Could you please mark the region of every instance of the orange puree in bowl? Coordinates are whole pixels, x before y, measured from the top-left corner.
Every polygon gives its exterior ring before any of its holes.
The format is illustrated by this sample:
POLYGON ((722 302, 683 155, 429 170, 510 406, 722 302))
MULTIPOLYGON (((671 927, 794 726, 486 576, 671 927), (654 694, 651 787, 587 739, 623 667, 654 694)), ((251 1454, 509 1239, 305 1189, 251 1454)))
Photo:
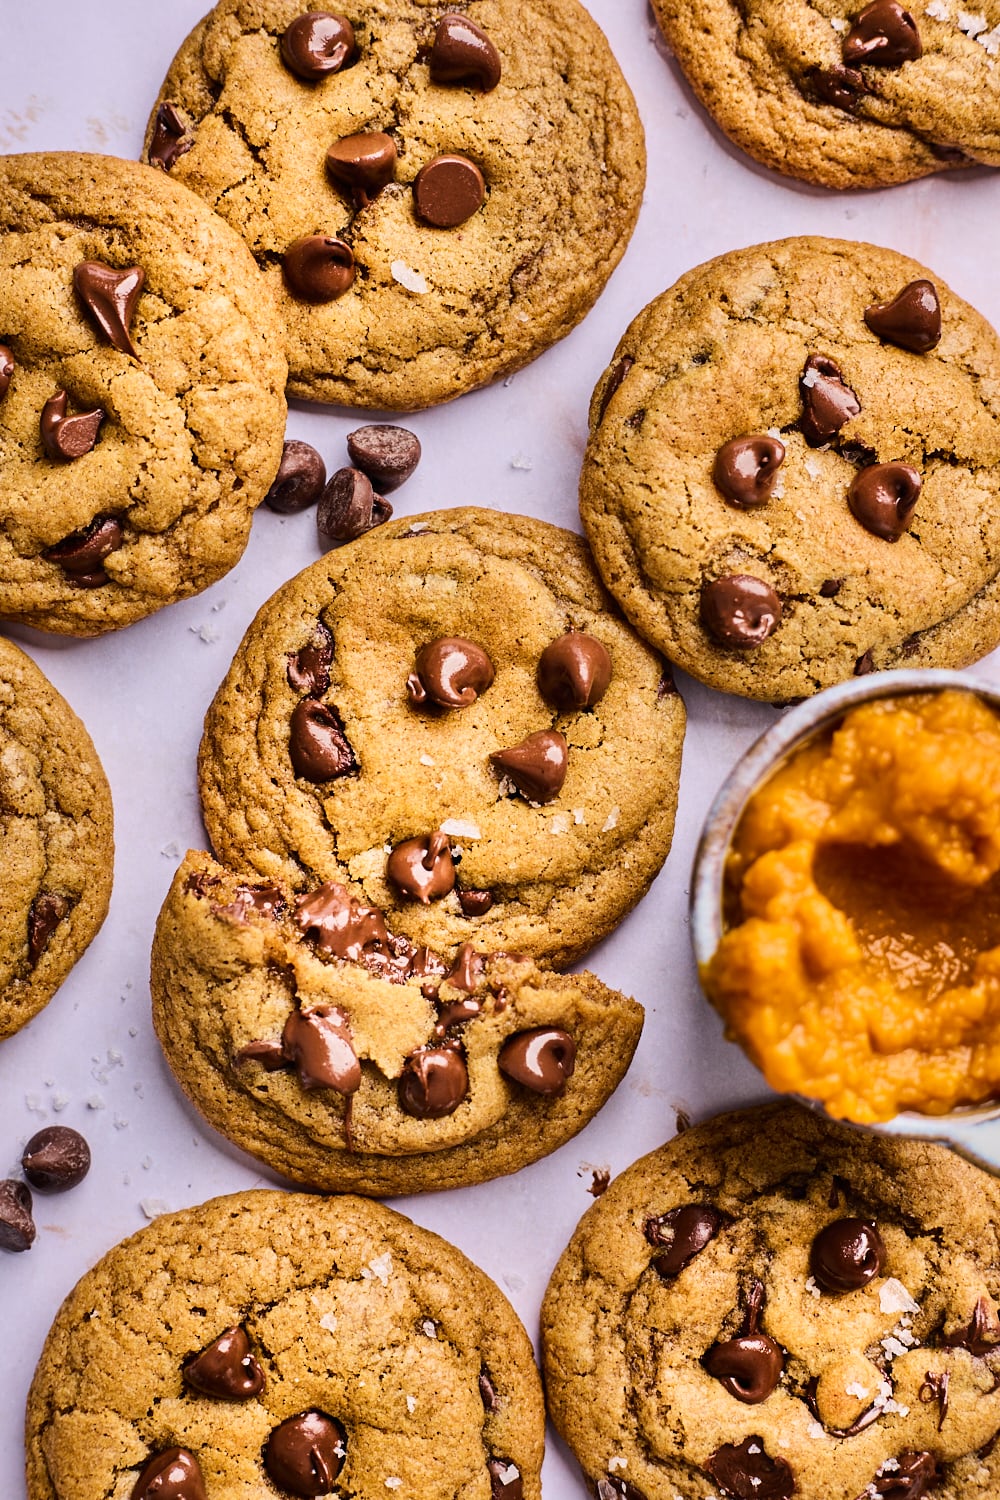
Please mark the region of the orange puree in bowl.
POLYGON ((752 796, 736 830, 727 868, 728 929, 701 977, 728 1027, 775 1088, 821 1101, 834 1116, 870 1124, 909 1109, 935 1114, 1000 1095, 1000 717, 969 691, 950 691, 868 703, 849 712, 837 728, 800 749, 752 796))

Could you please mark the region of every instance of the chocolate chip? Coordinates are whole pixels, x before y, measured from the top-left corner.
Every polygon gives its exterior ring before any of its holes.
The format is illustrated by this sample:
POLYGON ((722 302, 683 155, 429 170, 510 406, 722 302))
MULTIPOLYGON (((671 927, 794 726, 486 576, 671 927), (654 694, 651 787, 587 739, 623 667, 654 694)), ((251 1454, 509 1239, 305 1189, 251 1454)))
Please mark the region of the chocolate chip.
POLYGON ((602 421, 613 397, 621 386, 635 363, 634 357, 623 355, 612 368, 605 384, 597 414, 598 424, 602 421))
POLYGON ((829 442, 848 421, 860 414, 861 406, 856 394, 845 383, 841 369, 832 359, 822 355, 811 355, 807 358, 799 383, 803 409, 799 425, 807 444, 812 447, 819 447, 829 442))
POLYGON ((0 1249, 12 1252, 22 1252, 28 1250, 35 1239, 36 1231, 32 1216, 32 1196, 30 1190, 19 1182, 9 1179, 0 1181, 0 1249))
POLYGON ((448 13, 438 23, 429 60, 430 78, 437 84, 476 83, 484 93, 490 91, 498 85, 501 77, 501 61, 497 49, 486 33, 464 14, 448 13))
POLYGON ((97 517, 89 526, 71 534, 42 554, 45 559, 60 565, 69 582, 78 587, 98 587, 109 582, 109 576, 103 567, 104 559, 121 546, 124 539, 123 529, 119 521, 112 517, 97 517))
POLYGON ((298 898, 293 920, 301 931, 315 940, 316 946, 322 953, 338 958, 357 962, 361 960, 367 951, 376 950, 390 956, 389 937, 382 912, 376 908, 363 905, 358 899, 350 895, 346 887, 337 883, 325 883, 310 895, 298 898))
POLYGON ((363 132, 341 138, 328 149, 326 160, 327 173, 337 184, 347 188, 351 193, 355 208, 360 211, 393 179, 397 158, 396 146, 391 137, 383 132, 363 132))
POLYGON ((139 357, 129 332, 136 305, 145 283, 145 271, 137 265, 120 271, 99 262, 86 261, 75 266, 73 277, 74 288, 85 310, 98 329, 115 349, 135 358, 139 357))
POLYGON ((454 1047, 422 1048, 407 1057, 398 1085, 398 1099, 400 1107, 407 1115, 420 1119, 438 1119, 452 1114, 466 1098, 468 1091, 468 1074, 465 1062, 460 1052, 454 1047))
POLYGON ((341 239, 317 234, 300 237, 289 246, 283 258, 283 274, 288 289, 296 298, 314 304, 322 304, 338 299, 349 290, 355 279, 354 257, 350 246, 341 239))
MULTIPOLYGON (((440 1006, 434 1032, 436 1038, 446 1039, 449 1029, 464 1025, 479 1016, 482 1011, 482 1005, 480 1000, 468 994, 465 998, 445 1004, 438 1002, 440 1006)), ((449 983, 456 982, 448 976, 449 983)), ((425 994, 429 987, 424 987, 425 994)))
POLYGON ((459 889, 458 894, 459 903, 464 916, 471 918, 485 915, 494 905, 494 894, 489 890, 459 889))
POLYGON ((346 1013, 336 1006, 320 1005, 312 1008, 292 1011, 285 1024, 282 1035, 282 1045, 285 1056, 295 1065, 302 1088, 308 1091, 327 1087, 345 1096, 355 1093, 361 1084, 361 1066, 353 1046, 353 1038, 346 1013))
POLYGON ((391 493, 403 484, 415 471, 421 456, 421 445, 416 435, 404 428, 387 424, 375 424, 361 427, 347 436, 348 451, 354 465, 363 472, 382 493, 391 493))
POLYGON ((334 653, 334 639, 331 631, 322 621, 317 621, 313 638, 296 653, 288 656, 287 677, 290 686, 296 691, 303 692, 312 697, 319 697, 329 689, 330 671, 334 653))
POLYGON ((346 1433, 340 1422, 313 1408, 288 1419, 272 1430, 264 1449, 264 1462, 267 1473, 278 1487, 300 1496, 311 1497, 330 1493, 341 1470, 346 1456, 346 1433))
POLYGON ((851 482, 848 493, 848 505, 855 518, 870 533, 889 542, 896 542, 909 527, 921 492, 922 480, 918 470, 902 462, 869 466, 859 471, 851 482))
POLYGON ((603 698, 612 678, 612 661, 607 648, 599 641, 585 633, 571 630, 551 643, 541 654, 536 674, 539 691, 546 701, 563 711, 593 707, 603 698))
POLYGON ((44 450, 50 459, 72 461, 92 451, 96 442, 98 430, 105 415, 104 410, 99 408, 71 416, 67 415, 67 392, 59 389, 44 405, 40 420, 40 434, 44 450))
POLYGON ((478 988, 485 969, 485 959, 476 951, 471 943, 466 942, 460 946, 452 967, 444 977, 443 982, 471 994, 478 988))
POLYGON ((130 1500, 206 1500, 204 1481, 198 1461, 187 1449, 172 1447, 157 1454, 144 1466, 132 1490, 130 1500))
POLYGON ((918 28, 913 16, 896 0, 876 0, 863 9, 843 42, 842 52, 844 63, 849 66, 864 63, 881 66, 898 67, 907 61, 920 59, 923 50, 918 28))
POLYGON ((344 732, 344 726, 336 709, 315 699, 305 698, 297 705, 291 716, 289 750, 295 774, 314 783, 321 783, 347 775, 357 774, 360 768, 344 732))
POLYGON ((317 502, 326 483, 326 467, 321 455, 308 443, 294 439, 285 441, 278 471, 263 503, 278 514, 292 514, 302 512, 317 502))
POLYGON ((576 1045, 572 1036, 564 1030, 554 1027, 543 1027, 515 1034, 503 1044, 498 1057, 499 1070, 515 1082, 535 1093, 548 1097, 556 1096, 562 1092, 575 1067, 576 1045))
POLYGON ((736 1399, 744 1404, 759 1404, 768 1398, 777 1387, 784 1365, 784 1355, 779 1345, 766 1334, 754 1332, 714 1345, 706 1354, 702 1362, 706 1370, 736 1399))
POLYGON ((884 1497, 889 1497, 893 1500, 920 1500, 943 1480, 944 1474, 934 1456, 928 1451, 918 1452, 909 1450, 899 1454, 894 1466, 890 1469, 883 1465, 858 1500, 880 1500, 884 1497))
POLYGON ((661 701, 668 696, 675 696, 678 692, 672 670, 668 664, 664 664, 657 687, 657 702, 661 701))
POLYGON ((445 229, 457 227, 468 220, 483 204, 486 194, 485 183, 480 169, 467 158, 457 155, 439 155, 426 164, 418 174, 413 184, 414 204, 417 217, 431 226, 445 229))
POLYGON ((870 305, 864 312, 864 321, 871 331, 884 341, 918 354, 924 354, 936 347, 941 337, 941 312, 939 299, 934 284, 925 278, 908 283, 890 302, 870 305))
POLYGON ((448 836, 440 832, 435 832, 427 836, 412 838, 397 845, 388 856, 386 874, 402 895, 426 904, 447 895, 455 886, 455 870, 448 836))
POLYGON ((236 1054, 236 1062, 256 1061, 269 1073, 284 1070, 292 1065, 286 1056, 281 1042, 277 1040, 259 1039, 250 1042, 236 1054))
POLYGON ((754 435, 736 438, 726 443, 718 450, 713 467, 713 481, 720 492, 729 503, 743 509, 756 507, 767 503, 771 495, 779 468, 785 458, 785 447, 780 441, 769 436, 754 435))
POLYGON ((149 155, 149 164, 169 172, 180 156, 191 150, 194 143, 193 139, 186 139, 188 129, 174 104, 166 100, 158 106, 149 155))
POLYGON ((654 1218, 647 1219, 644 1228, 645 1237, 651 1245, 663 1252, 654 1259, 653 1264, 659 1275, 666 1280, 674 1279, 717 1235, 727 1221, 727 1216, 709 1204, 693 1204, 676 1208, 654 1218))
POLYGON ((246 884, 240 884, 236 887, 232 903, 213 905, 213 911, 220 916, 241 925, 247 925, 250 912, 266 918, 273 918, 281 912, 286 904, 284 894, 276 887, 268 884, 253 886, 246 884))
POLYGON ((6 395, 15 369, 15 363, 12 352, 8 346, 0 343, 0 400, 6 395))
POLYGON ((392 505, 374 492, 371 482, 359 469, 345 467, 335 472, 321 495, 317 513, 317 527, 322 541, 329 545, 353 540, 388 520, 393 514, 392 505))
POLYGON ((834 1220, 815 1236, 810 1253, 810 1272, 821 1289, 830 1294, 838 1295, 862 1288, 883 1271, 887 1258, 886 1246, 872 1221, 854 1217, 834 1220))
POLYGON ((839 579, 829 580, 824 581, 819 590, 820 596, 824 598, 833 598, 837 596, 842 588, 845 580, 842 578, 839 579))
POLYGON ((492 1414, 500 1409, 500 1402, 490 1374, 484 1369, 479 1374, 479 1389, 484 1409, 488 1413, 492 1414))
POLYGON ((823 103, 851 113, 856 113, 862 97, 872 92, 862 73, 858 70, 836 65, 828 69, 812 68, 807 71, 803 80, 805 95, 823 103))
POLYGON ((491 1500, 523 1500, 523 1479, 518 1466, 506 1458, 490 1457, 487 1466, 490 1478, 491 1500))
POLYGON ((492 660, 481 646, 464 638, 447 637, 437 639, 420 648, 416 656, 415 671, 407 678, 406 689, 411 702, 418 707, 429 703, 443 708, 456 709, 468 707, 491 686, 495 675, 492 660))
POLYGON ((856 659, 853 675, 857 677, 871 674, 875 669, 874 665, 873 650, 870 648, 856 659))
POLYGON ((56 1193, 73 1189, 87 1176, 91 1162, 90 1148, 83 1136, 71 1128, 62 1126, 49 1126, 38 1132, 28 1141, 21 1159, 22 1168, 29 1183, 37 1190, 56 1193))
POLYGON ((516 746, 490 753, 490 761, 504 775, 510 778, 521 793, 532 802, 546 803, 557 797, 564 783, 568 765, 568 748, 566 738, 557 730, 542 730, 528 736, 516 746))
POLYGON ((757 647, 770 637, 779 626, 782 616, 781 602, 773 588, 763 580, 749 575, 730 575, 706 584, 702 588, 700 604, 700 618, 705 629, 720 646, 742 650, 757 647))
POLYGON ((53 932, 57 926, 68 914, 71 908, 68 899, 56 893, 42 893, 33 900, 29 910, 27 928, 29 963, 33 969, 44 951, 53 932))
POLYGON ((238 1325, 229 1328, 199 1353, 188 1358, 182 1365, 182 1376, 185 1383, 200 1394, 221 1400, 241 1402, 253 1399, 263 1390, 265 1382, 264 1372, 252 1351, 249 1338, 243 1328, 238 1325))
POLYGON ((280 52, 283 62, 290 71, 303 81, 312 82, 338 71, 353 58, 355 51, 355 38, 352 25, 343 15, 324 11, 308 11, 295 19, 283 33, 280 44, 280 52))
POLYGON ((602 1168, 592 1168, 592 1179, 591 1184, 586 1191, 595 1198, 602 1197, 610 1185, 611 1176, 610 1169, 602 1168))
POLYGON ((965 1348, 976 1357, 981 1357, 994 1351, 1000 1344, 1000 1320, 990 1300, 982 1295, 977 1301, 969 1323, 943 1339, 945 1346, 965 1348))
POLYGON ((926 1371, 924 1379, 918 1392, 918 1399, 926 1405, 933 1401, 937 1403, 939 1412, 937 1428, 940 1432, 948 1410, 949 1398, 950 1371, 946 1370, 942 1372, 926 1371))
POLYGON ((739 1445, 725 1444, 715 1451, 705 1464, 705 1470, 727 1494, 737 1500, 790 1500, 796 1490, 795 1478, 789 1464, 781 1458, 772 1459, 766 1453, 763 1439, 759 1436, 750 1436, 739 1445))

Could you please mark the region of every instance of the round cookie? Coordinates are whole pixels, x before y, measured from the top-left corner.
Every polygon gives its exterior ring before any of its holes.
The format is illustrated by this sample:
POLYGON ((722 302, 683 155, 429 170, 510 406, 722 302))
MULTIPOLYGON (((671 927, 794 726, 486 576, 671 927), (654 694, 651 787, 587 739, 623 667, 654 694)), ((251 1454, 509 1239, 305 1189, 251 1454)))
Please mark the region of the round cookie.
POLYGON ((904 665, 961 666, 983 655, 1000 641, 1000 342, 985 320, 921 265, 890 250, 848 242, 802 237, 735 251, 694 269, 643 311, 627 331, 593 398, 580 495, 582 518, 604 580, 640 632, 678 665, 713 686, 765 701, 795 699, 860 673, 904 665))
POLYGON ((279 880, 298 892, 322 882, 342 882, 364 903, 384 910, 391 930, 453 959, 462 944, 529 955, 541 965, 562 967, 594 946, 643 895, 667 855, 672 834, 685 712, 660 659, 631 632, 601 587, 582 539, 542 521, 462 507, 387 523, 305 569, 261 607, 207 715, 199 779, 206 826, 217 856, 230 868, 279 880), (591 705, 580 707, 554 681, 544 698, 537 682, 542 656, 553 644, 596 661, 605 659, 610 676, 602 696, 588 677, 591 705), (466 707, 412 701, 407 682, 414 676, 445 699, 443 665, 421 652, 457 641, 466 707), (501 767, 489 757, 516 750, 501 767))
POLYGON ((540 1384, 527 1335, 512 1308, 491 1280, 449 1243, 382 1205, 353 1198, 330 1199, 255 1190, 162 1217, 113 1249, 78 1284, 56 1315, 29 1394, 26 1435, 28 1500, 102 1500, 110 1494, 172 1496, 172 1500, 336 1493, 377 1500, 396 1492, 436 1499, 539 1500, 544 1414, 540 1384))
POLYGON ((4 854, 0 882, 0 1039, 14 1033, 44 1007, 98 931, 107 913, 113 877, 112 807, 109 786, 86 728, 27 655, 0 637, 0 846, 4 854))
POLYGON ((272 885, 241 881, 204 855, 189 854, 177 873, 157 923, 151 974, 154 1025, 179 1084, 212 1125, 275 1169, 309 1187, 385 1195, 463 1186, 517 1170, 562 1145, 592 1118, 624 1076, 642 1029, 642 1008, 588 974, 557 976, 504 953, 479 959, 466 947, 453 965, 388 933, 381 912, 352 902, 342 886, 327 885, 298 899, 272 885))
POLYGON ((820 0, 683 0, 653 0, 653 9, 670 46, 700 101, 735 144, 769 167, 829 188, 878 187, 957 167, 1000 164, 1000 2, 987 0, 970 12, 956 0, 923 0, 906 8, 895 0, 820 0))
POLYGON ((795 1106, 779 1105, 721 1116, 690 1130, 627 1169, 584 1217, 554 1273, 542 1307, 545 1379, 550 1414, 603 1500, 702 1500, 720 1495, 738 1500, 921 1500, 962 1500, 1000 1488, 1000 1320, 1000 1190, 994 1178, 941 1146, 847 1130, 795 1106))
POLYGON ((599 28, 576 0, 471 0, 459 18, 421 0, 354 0, 335 14, 348 24, 353 50, 338 70, 306 78, 283 61, 288 50, 298 69, 317 54, 343 57, 338 23, 326 48, 302 35, 304 6, 297 0, 222 0, 185 41, 167 76, 147 132, 146 155, 203 197, 246 239, 279 299, 287 325, 291 395, 308 400, 404 410, 440 403, 525 365, 587 314, 624 251, 638 215, 645 177, 644 133, 630 92, 599 28), (327 152, 336 145, 340 159, 327 171, 327 152))
POLYGON ((245 547, 255 506, 262 500, 280 462, 285 422, 283 337, 269 290, 239 238, 193 194, 147 167, 98 155, 53 153, 0 158, 0 615, 44 629, 87 636, 118 628, 206 587, 235 565, 245 547))

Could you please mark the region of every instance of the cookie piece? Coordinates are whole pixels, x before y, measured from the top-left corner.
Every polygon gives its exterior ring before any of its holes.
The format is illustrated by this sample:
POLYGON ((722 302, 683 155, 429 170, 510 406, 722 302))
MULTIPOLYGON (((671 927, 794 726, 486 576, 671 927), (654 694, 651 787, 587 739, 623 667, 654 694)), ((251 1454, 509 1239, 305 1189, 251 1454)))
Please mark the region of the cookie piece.
POLYGON ((1000 4, 989 0, 972 13, 955 0, 929 0, 906 7, 894 0, 824 0, 820 5, 798 0, 687 0, 653 0, 653 9, 670 46, 701 102, 733 142, 770 168, 831 188, 877 187, 961 166, 1000 165, 1000 84, 994 64, 1000 52, 1000 4))
POLYGON ((199 777, 206 825, 217 856, 232 869, 282 881, 298 893, 323 882, 342 882, 365 904, 381 908, 392 930, 453 959, 462 944, 529 955, 543 966, 563 966, 593 947, 642 896, 668 853, 675 808, 685 710, 659 658, 630 631, 601 587, 580 537, 532 519, 466 507, 392 522, 316 562, 276 593, 253 622, 207 715, 199 777), (562 759, 565 773, 558 791, 552 778, 562 759))
POLYGON ((397 1491, 434 1500, 519 1494, 539 1500, 544 1417, 541 1389, 528 1338, 514 1311, 492 1281, 453 1246, 393 1211, 368 1201, 253 1190, 162 1217, 109 1252, 67 1298, 48 1336, 29 1396, 27 1422, 28 1500, 101 1500, 109 1494, 174 1496, 342 1493, 377 1500, 397 1491))
POLYGON ((113 876, 112 806, 110 790, 96 751, 83 724, 29 657, 7 640, 0 638, 0 843, 4 852, 0 885, 0 1039, 13 1034, 45 1006, 98 931, 107 913, 113 876))
POLYGON ((743 1500, 853 1500, 882 1496, 956 1500, 1000 1485, 1000 1327, 1000 1190, 994 1178, 938 1145, 847 1130, 796 1106, 777 1105, 721 1116, 685 1133, 624 1171, 585 1216, 556 1269, 541 1309, 548 1411, 603 1500, 722 1496, 743 1500))
POLYGON ((729 253, 686 274, 633 321, 595 393, 581 485, 581 512, 598 568, 638 630, 680 666, 714 687, 765 700, 791 700, 864 672, 906 665, 961 666, 987 653, 1000 641, 1000 343, 987 322, 921 265, 887 249, 841 241, 802 237, 729 253))
POLYGON ((266 494, 281 457, 285 418, 283 337, 270 293, 241 240, 193 194, 148 167, 97 155, 50 153, 0 158, 0 367, 6 350, 11 371, 0 383, 0 615, 44 629, 86 636, 121 627, 208 586, 234 565, 245 548, 254 509, 266 494))
POLYGON ((634 102, 603 35, 578 0, 471 0, 459 17, 415 0, 366 0, 337 11, 325 41, 296 0, 222 0, 185 41, 171 67, 149 125, 145 152, 214 207, 247 241, 281 303, 289 334, 290 393, 302 399, 403 411, 439 403, 521 367, 570 330, 592 306, 625 249, 638 215, 645 177, 644 135, 634 102))
POLYGON ((516 1170, 563 1145, 601 1108, 626 1072, 642 1029, 642 1008, 588 974, 561 977, 539 971, 531 961, 500 953, 483 959, 466 947, 453 964, 388 932, 381 912, 351 900, 343 886, 326 885, 304 896, 230 875, 207 855, 189 854, 178 871, 158 921, 152 960, 153 1022, 179 1084, 213 1125, 276 1170, 310 1187, 383 1195, 467 1185, 516 1170))

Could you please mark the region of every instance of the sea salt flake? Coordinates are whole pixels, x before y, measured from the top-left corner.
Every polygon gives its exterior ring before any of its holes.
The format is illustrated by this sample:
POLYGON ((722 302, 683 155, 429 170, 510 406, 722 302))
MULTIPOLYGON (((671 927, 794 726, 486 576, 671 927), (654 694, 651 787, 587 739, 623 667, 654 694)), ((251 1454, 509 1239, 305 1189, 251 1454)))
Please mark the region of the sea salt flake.
POLYGON ((784 482, 783 478, 779 478, 773 485, 771 493, 771 498, 779 500, 783 498, 785 493, 784 486, 784 482))
POLYGON ((926 7, 926 14, 934 19, 942 21, 947 21, 950 17, 950 7, 945 0, 930 0, 926 7))
POLYGON ((401 260, 396 260, 391 263, 390 270, 393 279, 411 292, 418 294, 426 294, 429 290, 429 286, 423 275, 416 271, 401 260))
POLYGON ((421 1326, 423 1333, 429 1338, 436 1339, 437 1333, 437 1327, 433 1320, 424 1319, 421 1326))
POLYGON ((975 37, 978 44, 984 48, 990 57, 996 57, 1000 52, 1000 24, 990 30, 975 37))
POLYGON ((871 1393, 869 1388, 858 1381, 848 1383, 845 1387, 845 1394, 861 1399, 867 1399, 871 1393))
POLYGON ((569 831, 572 825, 571 814, 564 812, 555 814, 551 819, 549 826, 549 832, 553 835, 562 835, 569 831))
POLYGON ((773 427, 768 429, 767 430, 767 435, 773 439, 780 440, 781 436, 780 429, 773 427))
POLYGON ((608 1464, 608 1469, 610 1473, 627 1468, 627 1458, 616 1455, 610 1458, 608 1464))
POLYGON ((979 34, 987 30, 989 24, 986 16, 981 13, 975 13, 959 10, 957 22, 959 29, 972 38, 976 38, 979 34))
POLYGON ((151 1221, 170 1211, 168 1205, 164 1200, 156 1198, 147 1198, 140 1201, 139 1207, 146 1218, 151 1221))
POLYGON ((898 1471, 899 1467, 899 1461, 894 1457, 888 1457, 881 1465, 877 1472, 878 1476, 898 1471))
POLYGON ((879 1299, 881 1311, 886 1314, 899 1313, 916 1313, 920 1311, 919 1305, 914 1300, 905 1287, 897 1278, 889 1277, 879 1289, 879 1299))
POLYGON ((906 1346, 897 1339, 890 1335, 879 1341, 888 1359, 892 1360, 906 1353, 906 1346))
POLYGON ((809 1276, 805 1283, 807 1291, 816 1299, 820 1299, 822 1295, 820 1288, 813 1277, 809 1276))
POLYGON ((839 33, 846 33, 849 29, 849 23, 845 18, 839 17, 830 17, 830 23, 833 29, 839 33))
POLYGON ((817 1421, 811 1421, 807 1429, 807 1435, 812 1439, 818 1440, 825 1436, 825 1430, 822 1424, 817 1421))
POLYGON ((452 837, 461 837, 476 840, 482 837, 481 829, 478 824, 473 821, 465 819, 448 819, 440 824, 440 831, 452 837))
POLYGON ((435 763, 432 757, 426 754, 422 754, 419 758, 419 764, 429 767, 433 767, 435 763))
POLYGON ((320 1326, 331 1333, 335 1332, 337 1327, 337 1317, 333 1312, 328 1312, 319 1319, 320 1326))
POLYGON ((68 1095, 57 1093, 52 1096, 51 1104, 52 1108, 55 1112, 60 1112, 65 1109, 70 1101, 68 1095))
POLYGON ((99 1095, 92 1095, 86 1101, 87 1108, 94 1111, 103 1110, 106 1106, 104 1099, 99 1095))
POLYGON ((807 473, 811 479, 815 480, 819 478, 822 472, 821 465, 814 459, 810 456, 805 457, 805 468, 807 473))
POLYGON ((374 1277, 378 1279, 383 1286, 387 1286, 393 1267, 391 1252, 387 1251, 382 1255, 375 1258, 362 1269, 363 1277, 367 1273, 369 1278, 374 1277))
POLYGON ((498 1466, 496 1473, 499 1480, 504 1486, 512 1484, 520 1477, 520 1469, 512 1463, 506 1466, 498 1466))
POLYGON ((581 808, 572 808, 572 813, 574 824, 579 825, 583 824, 585 820, 585 810, 581 808))
POLYGON ((808 389, 812 388, 816 385, 820 378, 820 372, 815 368, 809 368, 801 378, 801 385, 808 389))
POLYGON ((203 624, 199 626, 188 626, 189 633, 197 635, 202 642, 208 644, 212 644, 221 639, 221 631, 213 625, 209 624, 203 624))
POLYGON ((515 470, 527 472, 533 470, 533 462, 531 458, 522 453, 517 453, 511 460, 511 468, 515 470))
POLYGON ((417 1402, 416 1398, 408 1393, 406 1396, 406 1402, 408 1413, 412 1414, 416 1408, 417 1402))
POLYGON ((384 1482, 385 1487, 391 1490, 395 1490, 401 1487, 403 1482, 401 1478, 396 1476, 390 1476, 385 1479, 384 1482))
POLYGON ((620 808, 614 805, 611 810, 600 832, 607 832, 611 831, 618 825, 620 814, 620 808))
POLYGON ((760 1454, 762 1450, 759 1444, 753 1443, 748 1445, 747 1452, 752 1455, 760 1454))
POLYGON ((754 1476, 750 1476, 750 1483, 755 1489, 759 1487, 762 1482, 760 1478, 754 1476))

